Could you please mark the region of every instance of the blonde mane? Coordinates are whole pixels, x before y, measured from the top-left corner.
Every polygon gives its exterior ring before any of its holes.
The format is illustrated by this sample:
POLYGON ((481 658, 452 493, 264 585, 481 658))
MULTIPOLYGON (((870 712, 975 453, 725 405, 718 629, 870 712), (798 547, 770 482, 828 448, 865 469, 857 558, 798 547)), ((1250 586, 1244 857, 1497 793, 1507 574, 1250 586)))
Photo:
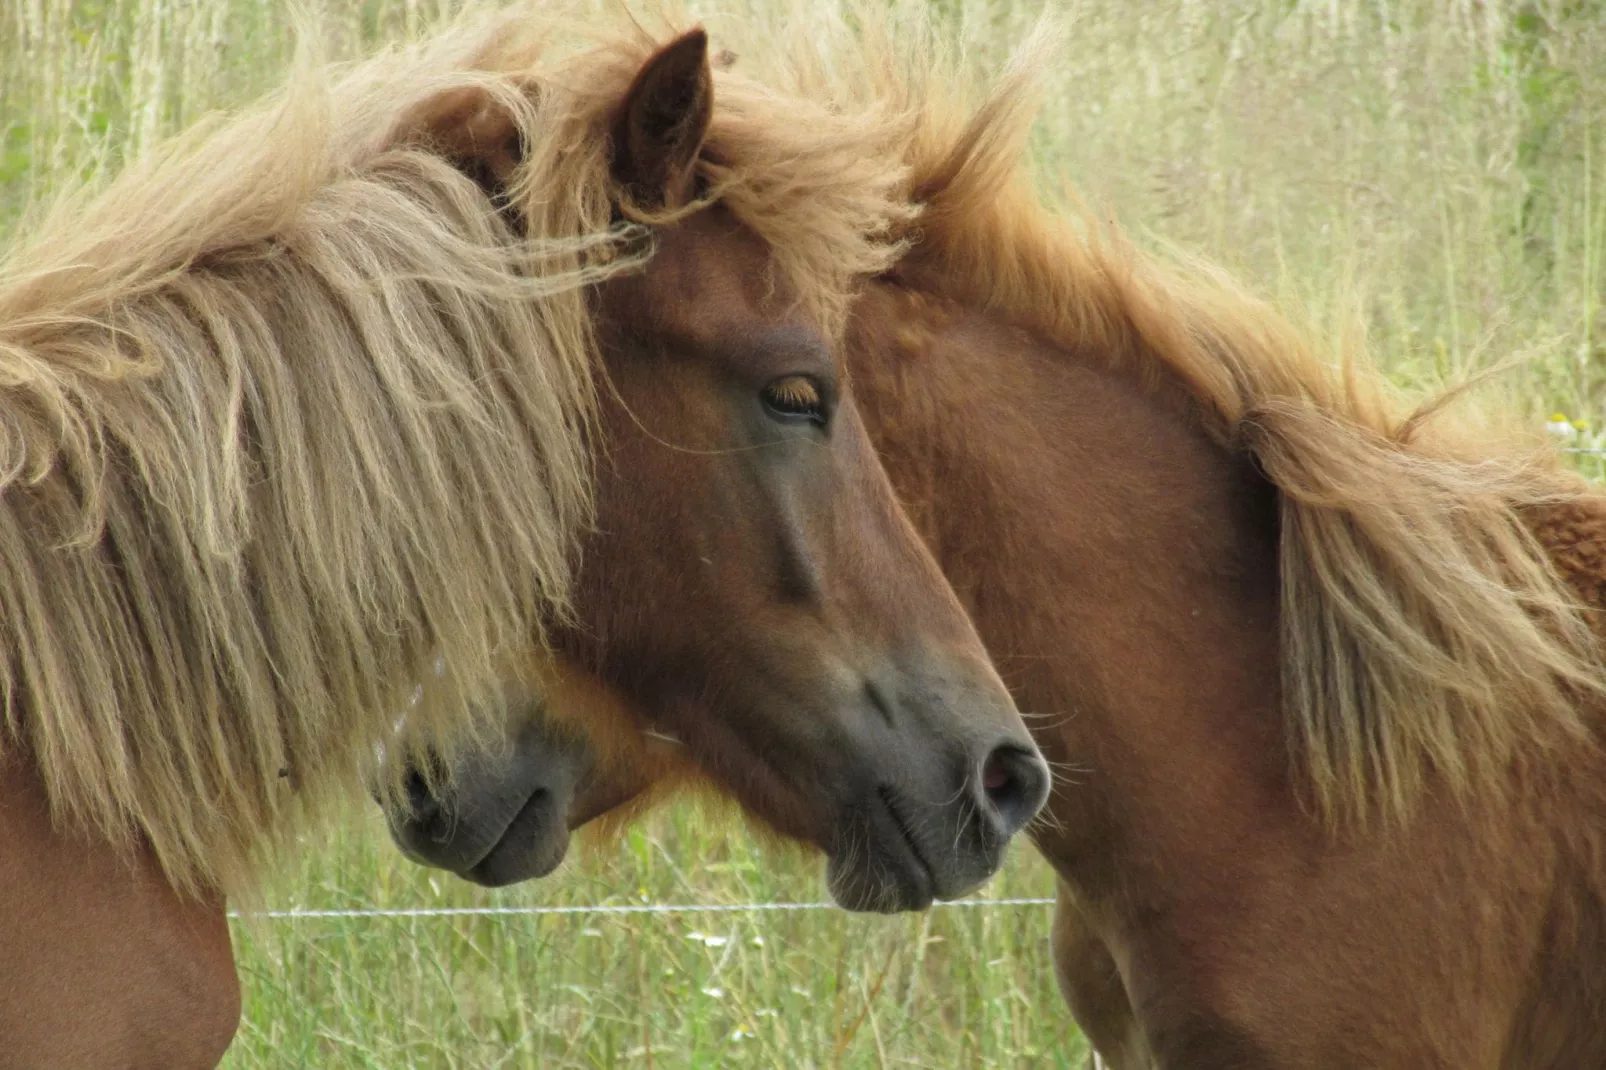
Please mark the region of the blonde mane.
POLYGON ((920 206, 911 253, 896 271, 1081 354, 1099 354, 1160 389, 1180 393, 1223 447, 1249 458, 1280 493, 1282 699, 1293 762, 1320 817, 1334 825, 1406 818, 1430 779, 1457 794, 1500 791, 1523 756, 1596 738, 1589 714, 1606 695, 1597 613, 1564 581, 1535 532, 1566 542, 1561 528, 1587 514, 1606 530, 1606 499, 1557 465, 1552 451, 1509 440, 1490 442, 1444 412, 1453 390, 1410 411, 1392 401, 1384 381, 1358 350, 1335 355, 1220 271, 1195 260, 1168 264, 1135 249, 1116 227, 1085 212, 1052 213, 1025 172, 1023 156, 1041 79, 1062 34, 1052 19, 1042 22, 977 108, 963 64, 943 55, 924 15, 890 21, 859 13, 859 89, 914 113, 903 157, 911 166, 910 199, 920 206))
MULTIPOLYGON (((238 892, 302 819, 361 786, 419 678, 432 692, 408 719, 405 746, 447 748, 496 711, 500 673, 564 614, 576 537, 589 518, 596 362, 585 286, 650 257, 643 229, 611 220, 604 122, 656 40, 632 25, 550 60, 560 22, 526 8, 453 28, 425 43, 341 71, 302 61, 278 98, 237 118, 192 131, 127 170, 102 193, 69 196, 0 267, 0 689, 5 705, 0 750, 19 751, 40 769, 54 813, 127 847, 144 840, 177 887, 238 892), (526 151, 511 191, 525 234, 442 147, 441 117, 461 116, 463 100, 504 117, 526 151), (449 669, 439 680, 423 669, 438 656, 449 669)), ((768 96, 738 79, 720 86, 704 177, 737 218, 776 245, 776 268, 830 328, 842 324, 853 279, 893 262, 904 168, 885 164, 898 123, 873 109, 849 114, 768 96)))

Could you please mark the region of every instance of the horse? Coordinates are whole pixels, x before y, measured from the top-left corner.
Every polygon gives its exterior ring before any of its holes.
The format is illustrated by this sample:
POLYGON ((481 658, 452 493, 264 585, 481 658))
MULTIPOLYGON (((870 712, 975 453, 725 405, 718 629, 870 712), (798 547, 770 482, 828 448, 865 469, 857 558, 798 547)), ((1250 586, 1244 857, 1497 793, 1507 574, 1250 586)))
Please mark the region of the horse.
MULTIPOLYGON (((903 149, 919 240, 855 302, 845 345, 861 411, 899 497, 970 614, 1060 779, 1031 837, 1059 878, 1052 944, 1061 991, 1104 1065, 1121 1070, 1349 1068, 1529 1070, 1606 1065, 1606 760, 1600 741, 1606 682, 1606 496, 1560 466, 1551 448, 1452 414, 1453 389, 1407 410, 1357 352, 1337 353, 1206 262, 1141 253, 1111 222, 1046 206, 1020 164, 1050 37, 1032 38, 978 109, 964 107, 958 72, 937 62, 888 63, 889 37, 861 47, 880 92, 923 115, 903 149)), ((597 754, 558 795, 559 837, 619 800, 700 777, 694 758, 646 718, 641 752, 597 754)), ((437 816, 453 815, 496 785, 465 774, 437 816)), ((535 734, 523 737, 517 763, 564 760, 535 734)), ((520 717, 555 715, 561 695, 530 695, 520 717)), ((503 820, 493 804, 474 819, 494 835, 503 820)), ((527 828, 497 850, 516 856, 527 828)))
POLYGON ((240 1004, 223 906, 244 897, 306 824, 366 785, 395 800, 405 785, 376 766, 375 743, 450 763, 456 747, 494 736, 505 681, 547 677, 635 697, 694 744, 700 763, 760 816, 826 850, 838 899, 851 909, 912 909, 982 882, 1048 793, 1048 772, 968 619, 897 503, 858 417, 836 344, 855 283, 897 256, 900 172, 877 150, 900 130, 898 115, 825 109, 716 83, 701 30, 662 40, 633 25, 551 59, 562 24, 517 8, 337 73, 304 59, 277 100, 198 130, 126 170, 105 191, 70 196, 0 268, 0 693, 4 693, 0 1062, 8 1066, 214 1066, 232 1037, 240 1004), (432 660, 446 667, 399 735, 394 714, 432 660))

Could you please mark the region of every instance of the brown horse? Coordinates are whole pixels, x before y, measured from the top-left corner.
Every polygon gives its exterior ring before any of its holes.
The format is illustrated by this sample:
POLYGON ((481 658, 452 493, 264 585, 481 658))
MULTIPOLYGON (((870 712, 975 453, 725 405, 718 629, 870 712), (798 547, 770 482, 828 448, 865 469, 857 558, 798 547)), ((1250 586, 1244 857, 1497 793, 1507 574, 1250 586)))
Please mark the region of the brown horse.
MULTIPOLYGON (((1280 316, 1205 267, 1164 267, 1094 221, 1050 214, 1019 172, 1032 72, 1044 56, 1028 48, 1016 71, 967 122, 944 91, 954 74, 929 65, 880 90, 923 105, 925 123, 906 147, 921 241, 856 304, 846 346, 859 403, 896 489, 1005 673, 1045 753, 1068 769, 1033 837, 1062 879, 1053 950, 1066 999, 1108 1066, 1120 1068, 1562 1068, 1606 1066, 1606 755, 1600 749, 1606 604, 1606 498, 1539 452, 1452 424, 1441 399, 1405 415, 1386 402, 1374 372, 1328 359, 1280 316)), ((669 774, 643 756, 585 776, 569 824, 669 774)))
MULTIPOLYGON (((338 82, 304 69, 280 103, 170 148, 96 196, 67 205, 0 272, 5 494, 0 501, 0 619, 5 621, 4 925, 0 933, 0 1063, 10 1066, 207 1066, 218 1060, 239 1012, 222 906, 306 817, 362 784, 406 690, 434 656, 447 666, 394 746, 450 764, 454 745, 484 727, 505 679, 548 675, 632 698, 691 742, 701 764, 764 819, 827 850, 839 900, 862 909, 916 908, 981 882, 1047 795, 1047 771, 955 597, 899 508, 863 430, 834 347, 854 280, 891 262, 904 209, 881 151, 900 127, 873 111, 834 111, 734 88, 717 103, 702 33, 658 44, 634 29, 557 62, 536 47, 554 28, 528 16, 501 18, 357 68, 338 82)), ((385 797, 403 789, 400 773, 379 781, 385 797)))

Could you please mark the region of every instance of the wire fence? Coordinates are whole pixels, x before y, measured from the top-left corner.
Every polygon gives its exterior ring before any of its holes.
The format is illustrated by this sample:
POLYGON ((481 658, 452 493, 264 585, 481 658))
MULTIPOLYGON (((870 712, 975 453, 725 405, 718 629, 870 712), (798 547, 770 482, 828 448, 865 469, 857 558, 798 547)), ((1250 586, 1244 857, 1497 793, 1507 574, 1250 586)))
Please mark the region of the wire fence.
MULTIPOLYGON (((268 910, 246 913, 231 911, 229 917, 292 921, 328 919, 392 919, 601 915, 667 915, 688 914, 786 912, 841 909, 835 903, 823 901, 726 904, 700 903, 672 904, 590 904, 559 906, 367 909, 302 909, 268 910)), ((967 899, 932 903, 933 908, 1023 907, 1053 905, 1054 898, 1001 898, 997 899, 967 899)))

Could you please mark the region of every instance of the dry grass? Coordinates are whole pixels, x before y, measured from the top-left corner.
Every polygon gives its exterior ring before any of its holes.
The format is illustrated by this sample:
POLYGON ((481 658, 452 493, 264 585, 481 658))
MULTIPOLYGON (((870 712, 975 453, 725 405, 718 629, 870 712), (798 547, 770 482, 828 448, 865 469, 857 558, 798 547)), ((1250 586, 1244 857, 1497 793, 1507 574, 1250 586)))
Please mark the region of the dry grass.
MULTIPOLYGON (((1033 146, 1047 185, 1063 177, 1153 240, 1202 251, 1329 324, 1361 323, 1385 366, 1404 386, 1425 386, 1517 355, 1532 358, 1506 381, 1536 429, 1554 412, 1589 425, 1573 432, 1578 444, 1600 444, 1606 389, 1606 1, 1404 0, 1389 4, 1343 0, 1085 0, 1033 146)), ((1078 1048, 1048 974, 1046 910, 1031 907, 880 921, 833 914, 461 922, 317 922, 240 931, 249 1018, 230 1066, 1074 1066, 1078 1048)), ((291 47, 277 0, 12 0, 0 10, 0 226, 8 229, 41 190, 114 162, 210 108, 250 98, 280 77, 291 47)), ((490 896, 402 864, 366 825, 311 851, 280 897, 307 905, 602 901, 608 897, 728 901, 819 897, 813 864, 761 850, 727 822, 688 810, 670 813, 556 882, 490 896)), ((449 0, 329 0, 329 53, 424 29, 449 0)), ((930 0, 980 64, 994 68, 1034 16, 1036 2, 930 0)), ((1050 882, 1037 859, 1021 856, 989 894, 1044 894, 1050 882)), ((713 28, 759 18, 778 0, 729 0, 713 28)))

